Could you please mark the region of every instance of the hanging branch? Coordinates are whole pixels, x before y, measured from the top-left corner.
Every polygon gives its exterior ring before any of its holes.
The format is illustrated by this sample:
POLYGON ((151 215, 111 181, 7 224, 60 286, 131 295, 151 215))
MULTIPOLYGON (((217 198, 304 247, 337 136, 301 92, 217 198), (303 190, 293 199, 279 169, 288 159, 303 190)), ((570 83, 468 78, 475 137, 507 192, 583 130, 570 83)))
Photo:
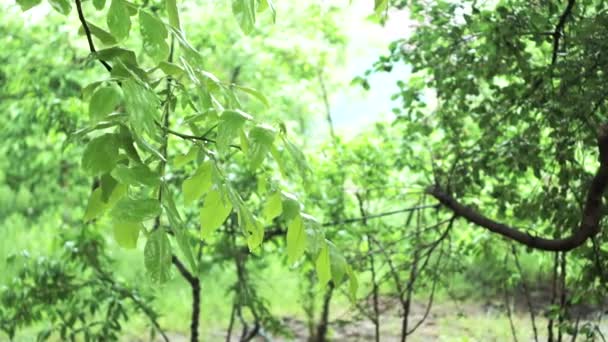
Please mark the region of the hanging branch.
POLYGON ((602 125, 599 130, 598 135, 599 160, 600 165, 590 185, 587 196, 579 229, 575 230, 569 237, 564 238, 550 239, 534 236, 518 228, 495 221, 480 213, 475 209, 464 205, 450 194, 442 189, 437 185, 428 188, 427 193, 433 196, 444 206, 473 224, 477 225, 532 248, 549 251, 569 251, 585 243, 587 239, 594 236, 600 231, 599 222, 602 217, 602 198, 608 184, 608 125, 602 125))

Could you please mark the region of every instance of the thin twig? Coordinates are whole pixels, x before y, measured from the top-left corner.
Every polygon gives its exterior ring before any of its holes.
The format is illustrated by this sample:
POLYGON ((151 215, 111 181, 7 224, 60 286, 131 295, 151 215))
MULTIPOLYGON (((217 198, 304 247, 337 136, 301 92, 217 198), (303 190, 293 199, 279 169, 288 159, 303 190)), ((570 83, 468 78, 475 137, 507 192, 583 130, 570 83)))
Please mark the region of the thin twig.
MULTIPOLYGON (((87 40, 89 47, 91 53, 95 53, 97 52, 93 41, 91 32, 87 22, 84 15, 81 4, 81 0, 75 0, 75 2, 79 18, 84 30, 87 40)), ((100 62, 105 68, 108 72, 112 72, 112 68, 105 60, 99 59, 100 62)))

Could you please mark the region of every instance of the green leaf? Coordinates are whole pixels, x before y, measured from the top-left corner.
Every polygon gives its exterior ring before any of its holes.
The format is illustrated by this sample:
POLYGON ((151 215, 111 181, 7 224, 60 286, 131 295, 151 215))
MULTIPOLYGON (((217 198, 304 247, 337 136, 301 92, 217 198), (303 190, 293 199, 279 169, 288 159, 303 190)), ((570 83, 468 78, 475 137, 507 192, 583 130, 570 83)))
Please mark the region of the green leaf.
POLYGON ((93 176, 110 172, 116 165, 119 158, 118 149, 118 143, 115 134, 105 134, 91 140, 86 146, 82 158, 82 167, 84 171, 93 176))
POLYGON ((286 192, 282 192, 282 209, 283 217, 286 221, 290 221, 300 213, 300 204, 296 197, 292 194, 286 192))
POLYGON ((249 134, 250 144, 248 153, 250 160, 250 166, 252 170, 256 170, 260 166, 264 160, 266 156, 271 149, 274 139, 276 135, 276 131, 268 126, 262 125, 258 125, 251 130, 249 134))
POLYGON ((273 2, 271 1, 273 0, 262 0, 259 2, 258 11, 258 12, 262 12, 269 8, 270 8, 273 21, 273 23, 276 23, 276 10, 273 2))
POLYGON ((388 6, 389 0, 374 0, 374 10, 376 14, 384 16, 384 12, 387 10, 388 6))
POLYGON ((170 269, 171 271, 172 254, 170 242, 165 232, 161 229, 156 229, 149 236, 144 249, 144 261, 147 272, 151 279, 156 282, 163 283, 169 280, 171 275, 170 269))
POLYGON ((22 11, 26 11, 30 9, 35 6, 39 5, 41 2, 41 0, 16 0, 17 4, 21 7, 22 11))
POLYGON ((49 2, 54 9, 60 13, 64 15, 68 15, 70 13, 71 9, 71 4, 70 0, 49 0, 49 2))
POLYGON ((160 214, 160 205, 156 199, 134 199, 126 197, 119 201, 111 211, 111 215, 115 222, 140 222, 154 218, 160 214))
POLYGON ((169 24, 173 27, 181 30, 181 26, 177 7, 176 0, 166 0, 166 4, 167 14, 169 20, 169 24))
POLYGON ((326 243, 321 249, 317 258, 316 263, 316 271, 317 275, 320 285, 324 286, 328 283, 331 278, 331 265, 329 249, 326 243))
POLYGON ((113 45, 117 44, 117 42, 115 38, 109 32, 98 26, 88 21, 87 22, 91 33, 96 37, 105 45, 113 45))
POLYGON ((272 221, 276 217, 280 215, 282 211, 282 197, 280 191, 275 192, 269 196, 264 206, 263 210, 264 218, 268 221, 272 221))
POLYGON ((92 121, 97 122, 104 120, 108 114, 112 113, 122 100, 122 90, 114 83, 109 84, 109 85, 97 87, 91 97, 89 104, 89 114, 92 121))
POLYGON ((156 187, 160 183, 160 179, 158 174, 149 169, 146 165, 142 164, 136 164, 135 166, 129 167, 125 165, 119 165, 111 172, 112 176, 122 183, 135 186, 143 186, 156 187))
POLYGON ((306 249, 306 243, 307 239, 302 218, 299 214, 288 223, 287 238, 286 236, 287 243, 288 264, 293 265, 304 253, 306 249))
POLYGON ((108 202, 111 195, 115 189, 118 185, 118 183, 111 175, 106 173, 101 176, 100 181, 100 187, 102 190, 102 200, 107 203, 108 202))
MULTIPOLYGON (((110 48, 98 50, 95 55, 98 59, 108 61, 121 62, 128 65, 137 65, 136 55, 133 51, 126 49, 118 47, 110 47, 110 48)), ((117 67, 116 65, 114 69, 117 67)))
POLYGON ((129 35, 130 30, 131 26, 131 22, 128 10, 124 0, 112 0, 108 11, 107 18, 107 24, 109 29, 113 36, 117 38, 118 41, 126 39, 129 35))
POLYGON ((122 247, 128 249, 132 249, 136 248, 139 235, 140 231, 144 228, 141 222, 114 222, 113 227, 114 237, 117 243, 122 247))
POLYGON ((200 198, 203 195, 211 188, 212 184, 213 162, 209 160, 201 164, 192 177, 185 180, 182 185, 182 189, 184 196, 184 204, 188 205, 200 198))
POLYGON ((264 104, 266 107, 270 107, 270 104, 267 98, 260 92, 255 89, 242 86, 238 85, 234 85, 236 89, 237 89, 246 93, 253 96, 254 97, 264 104))
POLYGON ((144 51, 148 55, 157 63, 158 63, 167 59, 169 55, 169 46, 166 41, 168 34, 168 32, 163 22, 159 19, 148 12, 141 9, 139 13, 140 28, 143 41, 144 51))
POLYGON ((173 199, 173 195, 170 190, 166 185, 163 185, 163 206, 165 209, 173 233, 180 249, 191 267, 192 270, 197 270, 197 265, 194 256, 191 243, 191 239, 187 232, 173 199))
POLYGON ((140 137, 144 132, 153 137, 156 131, 155 120, 158 120, 160 115, 158 109, 160 102, 155 93, 141 85, 131 78, 123 82, 124 100, 127 111, 129 115, 129 121, 135 132, 140 137))
POLYGON ((234 138, 238 136, 245 122, 252 119, 251 116, 239 110, 234 111, 232 110, 227 110, 222 113, 218 127, 217 147, 220 153, 226 153, 228 150, 230 144, 234 138))
POLYGON ((219 189, 213 188, 206 196, 203 206, 200 211, 201 233, 201 238, 207 240, 214 231, 222 225, 232 210, 232 205, 228 199, 220 193, 219 189))
POLYGON ((88 201, 83 220, 86 222, 96 219, 102 215, 106 209, 107 205, 102 199, 102 189, 98 186, 91 194, 88 201))
POLYGON ((197 157, 199 152, 199 148, 196 146, 192 146, 189 151, 185 154, 181 154, 176 156, 173 161, 173 166, 177 168, 179 168, 183 166, 191 161, 195 160, 197 157))
POLYGON ((159 67, 166 75, 175 77, 176 78, 182 77, 186 72, 184 69, 177 65, 166 61, 162 61, 159 63, 159 67))
POLYGON ((255 4, 256 0, 232 0, 232 7, 233 13, 237 20, 242 31, 247 34, 251 32, 254 28, 255 22, 255 4))
POLYGON ((93 0, 93 4, 96 9, 98 10, 102 10, 104 8, 106 0, 93 0))
POLYGON ((331 271, 332 278, 334 282, 337 286, 341 284, 346 273, 348 265, 345 258, 334 244, 327 240, 326 242, 329 248, 331 271))

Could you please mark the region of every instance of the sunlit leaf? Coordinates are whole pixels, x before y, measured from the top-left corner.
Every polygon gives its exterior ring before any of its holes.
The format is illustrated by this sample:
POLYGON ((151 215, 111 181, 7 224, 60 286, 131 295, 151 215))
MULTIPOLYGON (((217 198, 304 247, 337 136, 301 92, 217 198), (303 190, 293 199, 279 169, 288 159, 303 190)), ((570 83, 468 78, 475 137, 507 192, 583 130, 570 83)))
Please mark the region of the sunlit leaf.
POLYGON ((175 28, 177 29, 181 29, 181 25, 180 21, 177 7, 176 0, 166 0, 166 4, 167 14, 169 20, 169 24, 175 28))
POLYGON ((71 1, 69 0, 48 0, 52 7, 58 12, 64 15, 68 15, 70 13, 71 9, 71 1))
POLYGON ((228 199, 216 188, 214 188, 206 195, 203 206, 200 211, 201 235, 201 239, 208 239, 216 229, 220 227, 226 219, 232 210, 232 205, 228 199))
POLYGON ((182 185, 182 189, 184 196, 184 204, 188 205, 198 199, 203 195, 210 189, 212 184, 213 162, 209 160, 201 164, 194 174, 189 178, 185 180, 182 185))
POLYGON ((121 221, 117 222, 114 222, 113 227, 114 238, 119 245, 124 248, 131 249, 135 248, 137 246, 137 242, 140 232, 143 228, 142 222, 130 222, 121 221))
POLYGON ((264 217, 267 221, 272 221, 276 217, 280 215, 282 211, 282 197, 280 192, 278 190, 268 197, 263 209, 264 217))
POLYGON ((329 250, 329 248, 326 243, 321 249, 317 257, 315 265, 316 265, 316 271, 319 283, 319 284, 323 286, 327 284, 331 278, 331 264, 329 250))
POLYGON ((127 38, 129 34, 131 27, 131 22, 130 15, 124 0, 112 0, 108 11, 107 18, 107 24, 110 31, 113 36, 119 40, 123 40, 127 38))
POLYGON ((287 246, 288 262, 290 265, 296 262, 304 253, 306 249, 307 236, 306 235, 302 218, 300 215, 297 215, 288 223, 288 227, 286 241, 287 239, 287 246))
POLYGON ((42 0, 16 0, 17 4, 19 4, 22 10, 25 11, 41 3, 42 0))

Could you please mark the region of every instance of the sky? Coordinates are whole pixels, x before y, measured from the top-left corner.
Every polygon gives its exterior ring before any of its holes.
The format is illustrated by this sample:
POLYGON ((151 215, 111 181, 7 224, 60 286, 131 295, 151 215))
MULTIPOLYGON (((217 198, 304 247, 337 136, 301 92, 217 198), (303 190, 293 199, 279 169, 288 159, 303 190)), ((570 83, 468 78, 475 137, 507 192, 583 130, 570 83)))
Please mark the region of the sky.
POLYGON ((388 22, 383 26, 365 19, 373 12, 373 1, 367 0, 352 1, 349 11, 346 33, 349 39, 347 50, 347 59, 344 67, 342 80, 343 84, 336 93, 330 95, 332 117, 337 133, 347 137, 351 137, 375 122, 380 120, 391 121, 394 116, 391 111, 395 103, 390 100, 390 96, 397 91, 396 81, 406 79, 409 73, 407 67, 402 64, 397 66, 389 73, 375 73, 368 79, 372 89, 365 91, 359 87, 348 86, 354 76, 363 75, 366 70, 370 68, 380 55, 388 53, 388 46, 390 42, 400 38, 406 38, 412 31, 411 23, 405 11, 396 11, 390 12, 388 22))

